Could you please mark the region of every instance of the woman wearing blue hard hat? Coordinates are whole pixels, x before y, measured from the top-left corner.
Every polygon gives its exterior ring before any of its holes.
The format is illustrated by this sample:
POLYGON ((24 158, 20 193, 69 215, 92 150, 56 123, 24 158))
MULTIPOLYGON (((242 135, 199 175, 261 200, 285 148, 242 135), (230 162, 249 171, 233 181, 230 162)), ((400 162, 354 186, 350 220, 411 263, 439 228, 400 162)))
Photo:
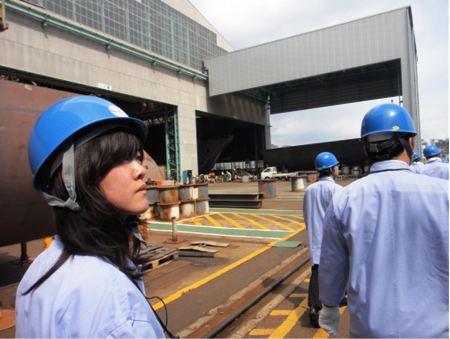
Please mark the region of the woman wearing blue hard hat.
POLYGON ((400 338, 421 337, 440 338, 449 336, 449 206, 448 181, 412 173, 410 166, 413 149, 412 138, 417 134, 411 116, 403 107, 392 104, 383 104, 373 108, 364 116, 361 127, 361 138, 365 152, 372 164, 369 175, 352 183, 335 193, 326 212, 323 223, 323 233, 319 275, 320 299, 323 304, 319 319, 320 327, 335 337, 339 328, 341 314, 338 305, 343 296, 347 293, 350 322, 350 337, 373 338, 395 337, 400 338))
POLYGON ((428 145, 423 151, 424 156, 427 160, 427 161, 424 167, 421 171, 421 175, 422 174, 443 179, 449 180, 449 167, 442 160, 440 154, 441 152, 437 146, 433 145, 428 145))
MULTIPOLYGON (((307 187, 304 197, 303 206, 303 214, 308 234, 310 254, 310 260, 313 265, 311 269, 311 275, 308 292, 308 300, 310 324, 314 327, 319 327, 318 318, 319 320, 319 312, 322 308, 322 304, 319 298, 319 272, 321 245, 322 241, 323 221, 324 215, 333 194, 342 188, 340 185, 336 184, 335 180, 339 174, 339 162, 333 154, 328 152, 318 154, 315 160, 315 169, 319 171, 319 178, 317 182, 307 187)), ((345 305, 345 297, 340 304, 345 305)))
POLYGON ((28 151, 34 187, 43 194, 49 205, 53 207, 57 235, 49 248, 39 255, 27 271, 18 288, 16 299, 16 337, 165 337, 159 322, 146 299, 142 276, 137 267, 148 260, 139 255, 142 238, 137 228, 138 221, 137 216, 147 210, 148 204, 144 180, 145 170, 141 164, 143 156, 143 144, 147 137, 147 126, 140 120, 129 117, 117 106, 103 99, 90 96, 78 96, 60 101, 47 109, 38 119, 30 135, 28 151), (135 234, 133 249, 129 249, 129 236, 131 232, 135 234))

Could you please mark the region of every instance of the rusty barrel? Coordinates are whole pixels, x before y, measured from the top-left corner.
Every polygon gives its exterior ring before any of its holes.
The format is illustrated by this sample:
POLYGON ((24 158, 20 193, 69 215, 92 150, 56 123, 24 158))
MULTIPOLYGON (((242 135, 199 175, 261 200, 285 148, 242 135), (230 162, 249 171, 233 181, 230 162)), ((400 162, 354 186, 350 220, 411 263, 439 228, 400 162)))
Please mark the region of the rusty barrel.
POLYGON ((260 179, 262 180, 258 180, 258 186, 259 192, 263 194, 263 199, 271 199, 276 197, 276 186, 277 180, 275 179, 260 179))
POLYGON ((193 198, 193 193, 194 185, 190 184, 186 184, 184 185, 180 185, 178 191, 178 196, 180 201, 192 200, 193 198))
POLYGON ((301 176, 292 176, 291 179, 291 188, 293 192, 303 192, 306 190, 307 182, 307 176, 305 175, 301 176))
POLYGON ((196 209, 197 215, 209 214, 209 198, 200 198, 196 200, 196 209))

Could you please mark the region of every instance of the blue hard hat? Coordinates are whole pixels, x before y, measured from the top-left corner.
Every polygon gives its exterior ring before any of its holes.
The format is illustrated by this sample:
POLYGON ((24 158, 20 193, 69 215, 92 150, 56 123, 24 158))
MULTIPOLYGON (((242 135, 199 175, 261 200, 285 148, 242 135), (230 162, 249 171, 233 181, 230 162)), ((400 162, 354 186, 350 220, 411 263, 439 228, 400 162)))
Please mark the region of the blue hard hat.
POLYGON ((441 152, 438 147, 437 147, 434 145, 428 145, 423 151, 424 156, 427 158, 441 153, 441 152))
POLYGON ((315 162, 315 169, 320 170, 332 167, 340 163, 338 161, 336 158, 332 153, 326 152, 322 152, 316 157, 315 162))
POLYGON ((371 134, 385 132, 400 132, 417 134, 411 115, 401 106, 394 104, 382 104, 373 108, 364 116, 361 127, 361 139, 371 134))
POLYGON ((420 154, 416 151, 414 151, 413 156, 413 160, 420 159, 420 154))
POLYGON ((445 159, 444 160, 443 158, 442 163, 446 163, 449 164, 449 160, 445 159))
MULTIPOLYGON (((33 181, 33 186, 39 190, 36 180, 39 175, 45 161, 51 157, 55 158, 56 154, 53 154, 63 143, 76 133, 75 138, 85 139, 82 142, 83 144, 109 129, 117 127, 129 127, 138 137, 143 144, 146 140, 148 132, 148 127, 143 121, 130 117, 121 109, 114 104, 104 99, 91 96, 77 96, 62 100, 49 107, 38 119, 35 124, 29 138, 28 149, 28 153, 31 170, 34 176, 33 181)), ((76 139, 72 142, 76 143, 76 139)))

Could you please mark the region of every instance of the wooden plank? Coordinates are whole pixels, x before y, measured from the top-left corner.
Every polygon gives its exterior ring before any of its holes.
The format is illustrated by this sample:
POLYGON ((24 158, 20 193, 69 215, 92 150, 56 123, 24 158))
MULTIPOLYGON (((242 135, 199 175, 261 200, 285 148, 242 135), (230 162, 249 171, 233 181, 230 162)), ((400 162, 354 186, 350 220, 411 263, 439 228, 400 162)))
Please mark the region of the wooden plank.
POLYGON ((183 251, 195 251, 209 253, 215 253, 218 251, 216 250, 208 249, 204 247, 198 246, 185 246, 187 247, 182 247, 178 248, 178 250, 183 251))
POLYGON ((227 243, 222 243, 210 241, 193 241, 195 242, 191 242, 190 245, 206 246, 221 247, 227 247, 230 245, 227 243))

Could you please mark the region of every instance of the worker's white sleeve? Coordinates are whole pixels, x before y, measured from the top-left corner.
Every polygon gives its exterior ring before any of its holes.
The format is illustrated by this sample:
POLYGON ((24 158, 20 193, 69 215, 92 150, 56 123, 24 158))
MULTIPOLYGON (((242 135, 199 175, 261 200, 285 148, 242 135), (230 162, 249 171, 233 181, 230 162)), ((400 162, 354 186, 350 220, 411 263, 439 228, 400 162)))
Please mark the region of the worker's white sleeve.
POLYGON ((324 305, 337 306, 341 302, 345 295, 346 288, 349 274, 349 253, 346 241, 343 235, 341 221, 336 217, 334 205, 339 195, 336 194, 329 205, 325 216, 324 223, 319 270, 319 298, 324 305))

